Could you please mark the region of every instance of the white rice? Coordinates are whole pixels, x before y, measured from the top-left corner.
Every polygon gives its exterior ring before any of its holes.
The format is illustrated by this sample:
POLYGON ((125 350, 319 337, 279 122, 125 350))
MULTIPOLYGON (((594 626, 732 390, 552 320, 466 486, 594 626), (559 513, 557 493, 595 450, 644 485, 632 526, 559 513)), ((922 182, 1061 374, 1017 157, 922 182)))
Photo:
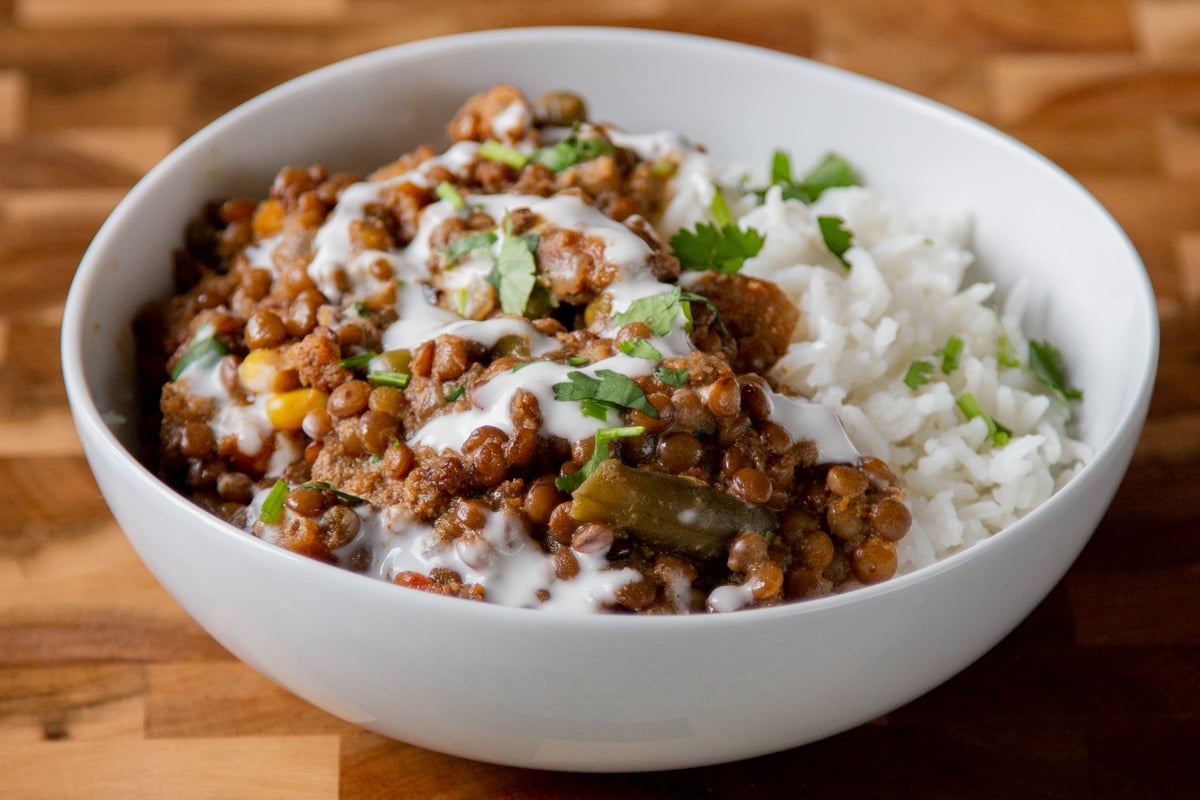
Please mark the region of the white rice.
POLYGON ((1090 458, 1091 448, 1069 435, 1070 408, 1050 396, 1025 365, 1029 342, 1020 325, 1028 291, 1023 285, 999 299, 992 283, 963 283, 972 261, 970 217, 965 213, 923 215, 878 198, 867 188, 828 189, 813 205, 783 200, 775 187, 760 206, 752 194, 740 197, 736 182, 697 174, 693 191, 681 188, 664 221, 669 230, 706 219, 714 178, 724 185, 740 228, 755 228, 766 237, 761 253, 746 262, 742 273, 774 281, 789 294, 802 313, 791 347, 774 369, 771 378, 837 410, 858 451, 884 459, 899 478, 913 514, 913 526, 898 548, 901 571, 915 569, 1000 531, 1049 498, 1090 458), (816 219, 823 215, 840 216, 854 236, 846 269, 826 247, 816 219), (983 418, 968 420, 955 401, 969 391, 991 418, 1013 432, 1009 443, 994 447, 983 418), (946 376, 935 353, 952 335, 963 339, 958 367, 946 376), (914 390, 902 381, 910 365, 919 359, 936 364, 928 383, 914 390), (997 363, 1000 337, 1008 337, 1008 354, 1022 363, 1012 368, 997 363))

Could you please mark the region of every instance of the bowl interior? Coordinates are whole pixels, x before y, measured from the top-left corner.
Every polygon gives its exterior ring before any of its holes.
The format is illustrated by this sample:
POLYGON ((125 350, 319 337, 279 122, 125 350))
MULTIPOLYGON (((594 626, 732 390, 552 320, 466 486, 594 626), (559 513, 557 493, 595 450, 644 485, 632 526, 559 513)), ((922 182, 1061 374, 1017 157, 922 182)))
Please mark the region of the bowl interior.
POLYGON ((879 193, 927 210, 967 208, 973 215, 980 274, 1006 289, 1023 278, 1032 284, 1028 329, 1061 348, 1073 381, 1087 392, 1079 417, 1079 435, 1100 452, 1143 411, 1155 366, 1157 335, 1152 292, 1138 257, 1110 216, 1077 184, 1043 158, 975 121, 907 93, 822 65, 739 45, 646 31, 548 28, 473 34, 385 50, 343 62, 287 84, 233 111, 182 145, 135 187, 102 229, 81 264, 64 319, 64 366, 69 390, 82 420, 133 449, 131 317, 139 305, 170 292, 170 253, 181 241, 183 227, 205 199, 218 196, 261 197, 280 165, 322 163, 334 171, 366 171, 421 143, 444 146, 443 125, 464 98, 497 80, 515 84, 532 96, 554 87, 576 89, 588 99, 593 115, 634 131, 677 130, 704 144, 719 158, 763 170, 774 148, 790 150, 797 164, 810 163, 832 148, 846 156, 879 193))

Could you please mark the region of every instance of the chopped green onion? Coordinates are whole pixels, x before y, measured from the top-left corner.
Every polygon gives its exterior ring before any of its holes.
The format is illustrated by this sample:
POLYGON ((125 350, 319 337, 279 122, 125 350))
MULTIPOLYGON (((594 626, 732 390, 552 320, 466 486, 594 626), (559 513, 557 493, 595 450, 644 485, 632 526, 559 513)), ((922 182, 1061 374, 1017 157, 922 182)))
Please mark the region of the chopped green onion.
POLYGON ((350 506, 362 504, 367 501, 363 498, 337 489, 327 482, 323 481, 314 481, 301 484, 298 488, 303 488, 328 493, 333 495, 338 499, 350 506))
POLYGON ((588 358, 581 356, 568 356, 566 359, 566 363, 570 366, 577 367, 584 366, 590 363, 588 358))
POLYGON ((645 428, 641 425, 615 428, 602 428, 596 431, 592 456, 575 473, 557 478, 555 482, 556 487, 562 491, 571 492, 578 488, 589 475, 597 469, 599 465, 611 457, 610 443, 619 438, 626 438, 639 436, 645 434, 645 428))
POLYGON ((950 374, 957 368, 963 345, 963 341, 960 337, 951 335, 944 346, 933 353, 942 357, 941 366, 941 370, 943 374, 950 374))
POLYGON ((205 323, 196 330, 187 349, 176 363, 170 374, 170 381, 175 382, 193 363, 205 366, 215 363, 230 352, 221 340, 216 337, 215 328, 211 323, 205 323))
POLYGON ((288 484, 284 480, 278 479, 262 503, 259 520, 265 524, 273 524, 277 522, 283 510, 285 500, 289 490, 288 484))
POLYGON ((465 200, 454 185, 448 182, 443 181, 436 187, 435 192, 440 199, 446 202, 456 211, 462 211, 467 208, 467 204, 465 200))
POLYGON ((372 371, 367 374, 367 380, 375 385, 384 386, 389 386, 402 389, 406 387, 410 380, 410 374, 396 371, 372 371))
POLYGON ((997 360, 1000 365, 1011 368, 1015 368, 1020 366, 1020 361, 1011 355, 1011 343, 1007 335, 1002 333, 998 338, 997 343, 997 360))
POLYGON ((367 351, 356 355, 340 359, 338 363, 340 367, 351 369, 365 366, 374 358, 378 356, 378 353, 371 351, 367 351))
POLYGON ((958 398, 957 405, 968 419, 981 418, 987 427, 988 435, 994 447, 1000 447, 1008 443, 1011 438, 1011 431, 995 421, 986 413, 973 395, 968 392, 958 398))
POLYGON ((481 144, 478 150, 479 157, 488 160, 503 163, 516 169, 522 169, 529 161, 527 156, 515 148, 493 139, 489 139, 481 144))
POLYGON ((464 396, 466 389, 461 383, 453 386, 445 396, 444 399, 446 403, 451 403, 456 401, 464 396))

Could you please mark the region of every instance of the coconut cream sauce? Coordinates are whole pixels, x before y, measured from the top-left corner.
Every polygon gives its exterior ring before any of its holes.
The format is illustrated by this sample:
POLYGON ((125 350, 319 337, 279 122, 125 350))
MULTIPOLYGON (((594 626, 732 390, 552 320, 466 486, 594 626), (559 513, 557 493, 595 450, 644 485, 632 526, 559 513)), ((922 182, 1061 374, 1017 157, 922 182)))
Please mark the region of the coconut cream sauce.
MULTIPOLYGON (((474 251, 436 277, 429 272, 432 233, 458 210, 443 200, 424 208, 415 241, 400 252, 354 252, 349 230, 389 185, 411 182, 429 186, 428 170, 435 165, 460 173, 476 156, 477 144, 460 143, 401 177, 349 185, 315 237, 308 273, 328 300, 346 306, 380 288, 367 268, 375 259, 387 259, 399 281, 395 306, 400 318, 383 333, 383 349, 413 349, 438 335, 449 334, 491 347, 505 335, 524 338, 534 359, 560 348, 557 340, 540 334, 528 321, 513 317, 473 321, 429 303, 423 287, 435 283, 442 290, 456 291, 486 280, 506 235, 499 225, 492 247, 474 251)), ((487 600, 498 604, 594 612, 614 603, 616 590, 639 577, 634 569, 609 570, 604 554, 575 554, 581 570, 571 581, 556 580, 553 559, 530 537, 520 518, 505 511, 491 513, 481 535, 438 545, 431 527, 407 521, 401 510, 361 507, 359 535, 338 553, 343 560, 365 548, 371 557, 370 573, 389 580, 407 570, 425 573, 442 566, 461 574, 463 582, 484 585, 487 600), (549 592, 549 600, 538 601, 539 590, 549 592)), ((556 400, 553 388, 575 370, 591 375, 606 368, 631 376, 648 375, 659 362, 621 354, 578 368, 543 359, 497 376, 472 388, 469 409, 439 415, 408 435, 408 444, 458 451, 473 430, 487 424, 511 432, 510 403, 518 388, 532 392, 539 402, 545 433, 572 441, 592 437, 598 429, 620 424, 616 410, 604 421, 583 415, 579 403, 556 400)), ((549 227, 572 229, 604 242, 603 257, 615 267, 616 278, 606 290, 613 313, 624 311, 636 300, 675 291, 675 286, 657 281, 648 267, 649 247, 636 233, 573 196, 467 195, 465 201, 499 221, 512 209, 528 207, 538 220, 533 230, 549 227)), ((246 406, 228 395, 208 367, 192 366, 180 379, 192 392, 212 398, 218 407, 212 424, 217 435, 234 434, 248 456, 258 452, 271 432, 261 397, 246 406)), ((773 393, 771 418, 797 439, 813 440, 822 462, 856 462, 859 457, 832 409, 773 393)), ((614 142, 650 159, 669 157, 681 162, 680 175, 712 174, 706 157, 675 133, 636 135, 608 131, 614 142)), ((683 356, 692 351, 683 314, 677 314, 669 332, 650 341, 664 358, 683 356)), ((747 604, 745 587, 720 587, 708 597, 711 610, 733 610, 747 604)), ((270 268, 271 239, 246 250, 253 262, 270 268)), ((515 111, 497 118, 501 130, 525 124, 515 111)), ((671 587, 683 612, 691 588, 682 584, 671 587)), ((599 334, 614 335, 617 327, 605 318, 596 325, 599 334)), ((251 506, 253 520, 267 492, 263 490, 251 506)))

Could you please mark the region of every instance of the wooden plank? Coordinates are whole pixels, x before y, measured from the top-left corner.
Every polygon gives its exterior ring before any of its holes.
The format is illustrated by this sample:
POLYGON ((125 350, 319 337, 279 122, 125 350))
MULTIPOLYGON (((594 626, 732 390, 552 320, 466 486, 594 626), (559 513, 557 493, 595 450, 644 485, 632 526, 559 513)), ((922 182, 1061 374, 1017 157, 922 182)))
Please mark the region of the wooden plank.
POLYGON ((1144 0, 1133 5, 1136 24, 1134 29, 1141 47, 1150 56, 1159 60, 1180 58, 1193 59, 1200 55, 1200 3, 1195 0, 1144 0))
POLYGON ((1045 53, 996 56, 990 63, 990 84, 997 113, 1003 122, 1017 122, 1036 116, 1052 119, 1096 119, 1126 118, 1130 115, 1150 114, 1167 105, 1179 111, 1200 112, 1200 62, 1156 64, 1132 54, 1118 53, 1095 53, 1075 54, 1045 53))
POLYGON ((220 25, 262 22, 278 24, 327 22, 345 14, 349 6, 348 0, 207 0, 203 2, 188 0, 108 0, 102 3, 89 0, 14 0, 14 15, 19 24, 31 27, 48 27, 94 25, 135 25, 151 23, 161 24, 220 25))
POLYGON ((338 739, 332 736, 295 736, 287 737, 240 737, 235 739, 56 742, 10 745, 0 752, 0 769, 4 773, 6 798, 50 800, 85 796, 94 800, 171 797, 175 800, 227 800, 231 798, 255 798, 259 800, 335 800, 338 795, 338 739))
POLYGON ((144 724, 145 672, 140 665, 118 664, 84 664, 75 666, 13 668, 0 672, 0 742, 34 741, 69 739, 141 738, 144 724))
POLYGON ((340 734, 352 731, 354 727, 296 697, 242 663, 229 661, 152 664, 147 666, 146 735, 152 737, 237 736, 283 734, 340 734))
POLYGON ((1074 574, 1067 581, 1075 622, 1075 639, 1084 647, 1141 647, 1200 646, 1200 615, 1194 612, 1200 605, 1200 571, 1192 571, 1190 580, 1168 579, 1166 575, 1106 574, 1074 574))
POLYGON ((0 71, 0 140, 14 136, 23 129, 25 123, 27 88, 25 76, 17 70, 5 69, 0 71))

